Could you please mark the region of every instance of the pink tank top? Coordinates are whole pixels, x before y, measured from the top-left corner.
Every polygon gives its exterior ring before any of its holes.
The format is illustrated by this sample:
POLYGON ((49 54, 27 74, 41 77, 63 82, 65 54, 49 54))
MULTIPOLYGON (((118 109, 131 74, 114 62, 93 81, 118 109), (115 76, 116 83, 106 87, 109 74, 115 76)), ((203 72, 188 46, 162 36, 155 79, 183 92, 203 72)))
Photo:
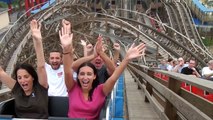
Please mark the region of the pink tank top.
POLYGON ((106 96, 104 95, 103 90, 103 84, 101 84, 95 88, 95 89, 92 96, 92 101, 88 101, 84 99, 82 92, 82 89, 78 85, 76 82, 72 89, 69 92, 69 108, 68 117, 71 118, 86 118, 88 120, 97 120, 99 119, 99 115, 103 106, 104 105, 106 96))

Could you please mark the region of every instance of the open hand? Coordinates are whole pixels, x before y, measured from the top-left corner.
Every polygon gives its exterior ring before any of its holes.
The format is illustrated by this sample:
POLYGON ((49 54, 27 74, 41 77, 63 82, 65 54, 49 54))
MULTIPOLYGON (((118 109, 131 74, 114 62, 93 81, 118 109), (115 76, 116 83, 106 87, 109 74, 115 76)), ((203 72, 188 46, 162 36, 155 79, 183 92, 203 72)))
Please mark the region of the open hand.
POLYGON ((68 21, 64 19, 62 21, 62 27, 66 28, 68 33, 71 33, 71 23, 68 21))
POLYGON ((82 46, 86 46, 86 44, 87 44, 85 40, 81 40, 81 44, 82 46))
POLYGON ((65 48, 72 47, 72 43, 73 35, 72 33, 71 35, 68 29, 68 27, 62 27, 60 31, 59 30, 59 35, 61 43, 63 50, 65 48))
POLYGON ((144 43, 142 43, 135 47, 134 44, 134 42, 128 50, 125 58, 128 60, 132 60, 131 59, 139 57, 143 55, 146 48, 144 43))
POLYGON ((33 39, 37 40, 41 40, 42 38, 41 33, 41 29, 40 31, 41 27, 41 24, 36 21, 38 20, 33 19, 30 23, 30 31, 31 29, 33 39))

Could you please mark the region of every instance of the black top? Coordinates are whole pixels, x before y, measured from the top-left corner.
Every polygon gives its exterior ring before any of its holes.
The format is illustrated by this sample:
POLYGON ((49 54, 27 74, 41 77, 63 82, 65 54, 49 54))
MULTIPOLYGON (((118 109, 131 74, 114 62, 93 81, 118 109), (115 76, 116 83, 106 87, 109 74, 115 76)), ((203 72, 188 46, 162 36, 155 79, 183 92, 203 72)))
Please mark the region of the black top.
POLYGON ((99 84, 101 84, 105 82, 109 77, 109 75, 105 66, 103 65, 101 69, 98 70, 98 74, 99 84))
MULTIPOLYGON (((181 70, 182 75, 183 74, 190 75, 196 75, 192 73, 194 72, 191 68, 185 67, 181 70)), ((195 68, 198 73, 199 73, 199 70, 196 68, 195 68)))
POLYGON ((33 86, 33 92, 28 96, 26 95, 21 87, 17 81, 16 83, 13 89, 12 88, 12 93, 15 99, 15 107, 16 117, 21 118, 31 118, 40 119, 44 119, 48 118, 48 89, 45 88, 38 83, 33 86))

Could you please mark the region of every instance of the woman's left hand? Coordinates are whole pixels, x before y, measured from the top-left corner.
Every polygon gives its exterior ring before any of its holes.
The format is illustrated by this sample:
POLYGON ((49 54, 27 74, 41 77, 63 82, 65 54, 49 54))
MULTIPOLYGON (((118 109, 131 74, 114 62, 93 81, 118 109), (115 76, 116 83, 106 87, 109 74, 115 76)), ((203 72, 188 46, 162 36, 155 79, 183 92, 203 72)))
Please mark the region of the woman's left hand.
POLYGON ((146 48, 144 43, 142 43, 137 46, 135 46, 134 42, 128 50, 125 58, 128 60, 132 60, 131 59, 139 57, 143 55, 145 51, 146 48))

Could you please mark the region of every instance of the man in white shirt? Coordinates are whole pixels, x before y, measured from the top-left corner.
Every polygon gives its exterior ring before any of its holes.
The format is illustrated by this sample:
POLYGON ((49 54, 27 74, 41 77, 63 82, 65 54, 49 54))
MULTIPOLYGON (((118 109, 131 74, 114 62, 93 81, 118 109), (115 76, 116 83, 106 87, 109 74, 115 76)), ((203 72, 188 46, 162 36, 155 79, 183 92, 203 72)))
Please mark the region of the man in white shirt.
POLYGON ((210 60, 208 63, 208 67, 204 67, 202 70, 202 76, 205 80, 206 79, 213 81, 213 60, 210 60))
POLYGON ((45 67, 47 74, 49 88, 48 91, 48 96, 67 96, 68 94, 67 95, 67 90, 65 85, 64 76, 64 72, 63 65, 61 65, 62 60, 61 55, 62 54, 58 51, 53 51, 49 53, 49 64, 47 64, 46 62, 45 67))
MULTIPOLYGON (((68 95, 67 90, 67 88, 65 84, 64 75, 64 69, 63 69, 61 53, 58 51, 51 51, 49 54, 49 63, 45 63, 45 68, 47 73, 48 87, 48 96, 66 96, 68 95)), ((62 25, 71 29, 71 23, 69 21, 63 20, 62 21, 62 25)), ((40 28, 39 31, 35 31, 41 34, 40 28)), ((74 76, 76 76, 75 73, 74 76)))

